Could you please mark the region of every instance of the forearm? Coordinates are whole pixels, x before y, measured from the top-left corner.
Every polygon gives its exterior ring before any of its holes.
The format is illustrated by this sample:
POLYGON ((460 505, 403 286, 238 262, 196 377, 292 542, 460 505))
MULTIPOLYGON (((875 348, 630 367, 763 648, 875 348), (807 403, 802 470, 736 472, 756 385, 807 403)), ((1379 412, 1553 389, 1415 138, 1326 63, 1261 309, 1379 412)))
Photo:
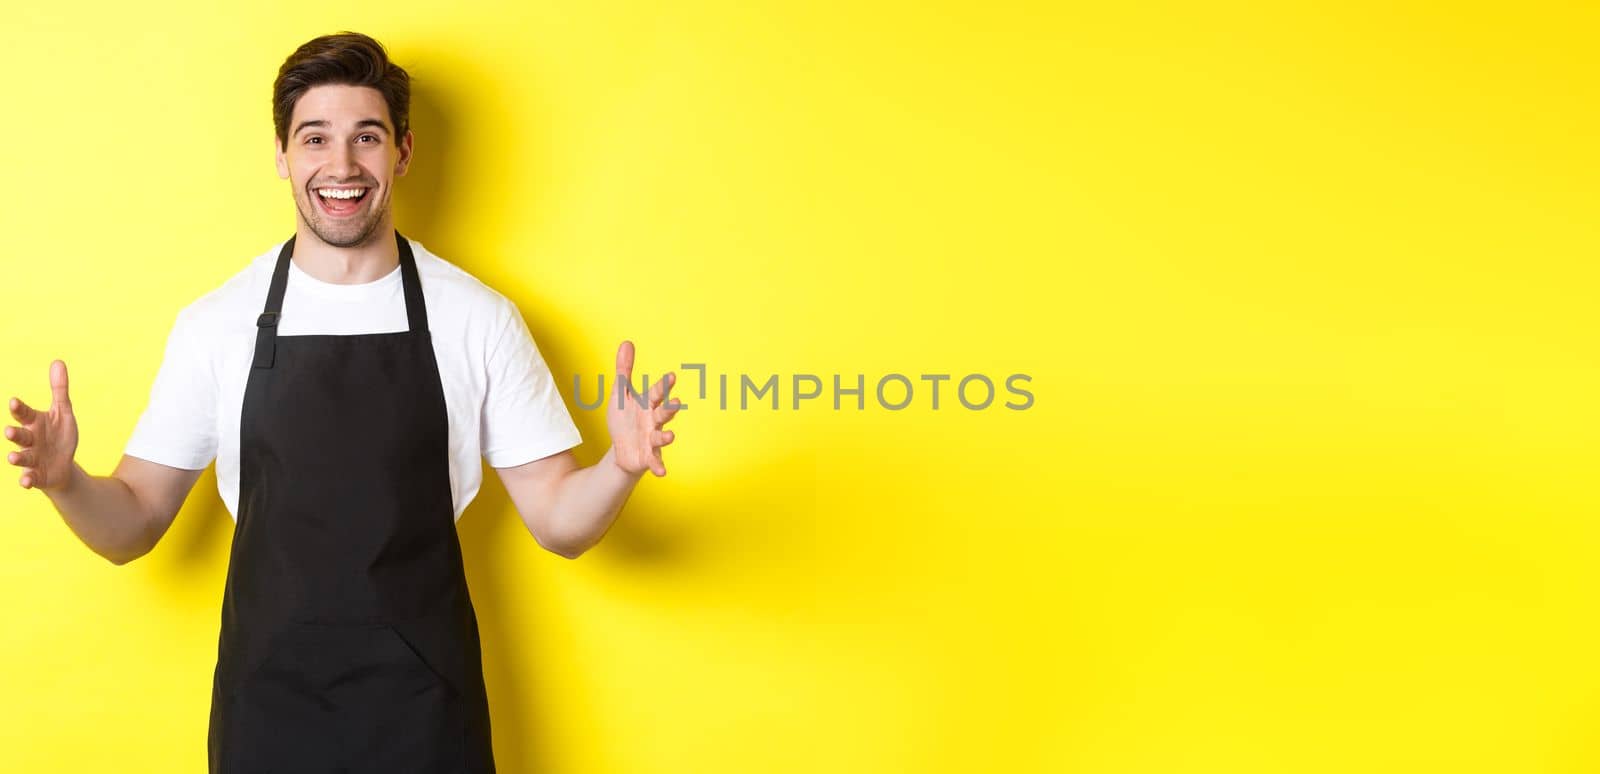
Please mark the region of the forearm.
POLYGON ((113 476, 92 476, 74 461, 66 486, 43 490, 69 527, 86 546, 114 564, 123 564, 147 553, 153 546, 151 522, 147 512, 127 483, 113 476))
POLYGON ((574 558, 600 541, 616 518, 642 475, 625 473, 614 461, 614 450, 608 450, 602 459, 594 465, 574 470, 564 476, 556 488, 545 527, 547 548, 569 558, 574 558))

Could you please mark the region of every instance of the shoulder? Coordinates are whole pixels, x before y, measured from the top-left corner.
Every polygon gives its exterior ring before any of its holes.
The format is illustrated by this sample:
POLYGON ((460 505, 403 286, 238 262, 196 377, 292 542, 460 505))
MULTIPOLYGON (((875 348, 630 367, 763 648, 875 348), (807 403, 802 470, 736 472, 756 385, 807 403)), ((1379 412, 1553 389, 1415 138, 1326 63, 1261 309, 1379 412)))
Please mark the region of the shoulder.
POLYGON ((408 238, 411 243, 432 322, 437 310, 445 316, 440 322, 452 321, 483 333, 496 333, 521 316, 515 304, 506 296, 456 264, 435 254, 415 239, 408 238))
POLYGON ((208 338, 239 330, 242 325, 252 329, 264 303, 273 268, 283 242, 279 241, 265 251, 249 259, 245 265, 218 286, 196 298, 179 310, 174 326, 175 331, 184 333, 194 338, 208 338))

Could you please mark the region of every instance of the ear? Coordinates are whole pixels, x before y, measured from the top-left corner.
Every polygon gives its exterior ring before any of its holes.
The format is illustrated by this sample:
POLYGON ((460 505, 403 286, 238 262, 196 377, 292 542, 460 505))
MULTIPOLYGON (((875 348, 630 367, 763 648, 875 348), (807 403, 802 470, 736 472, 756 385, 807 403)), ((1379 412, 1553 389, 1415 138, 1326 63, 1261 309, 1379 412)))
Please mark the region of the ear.
POLYGON ((398 145, 399 156, 395 165, 394 174, 397 176, 404 176, 407 170, 412 156, 414 136, 412 131, 409 128, 398 145))
POLYGON ((279 177, 286 180, 290 178, 289 170, 284 148, 279 142, 275 133, 273 139, 276 166, 279 177))

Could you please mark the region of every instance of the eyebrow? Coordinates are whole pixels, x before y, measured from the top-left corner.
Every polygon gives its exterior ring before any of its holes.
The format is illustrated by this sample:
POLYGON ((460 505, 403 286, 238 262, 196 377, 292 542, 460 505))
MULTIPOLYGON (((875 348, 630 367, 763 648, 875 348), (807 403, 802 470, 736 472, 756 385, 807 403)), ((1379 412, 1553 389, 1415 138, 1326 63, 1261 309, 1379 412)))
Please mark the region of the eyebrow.
MULTIPOLYGON (((364 118, 355 123, 357 129, 365 127, 375 127, 383 130, 386 134, 391 133, 387 124, 382 120, 375 118, 364 118)), ((318 119, 304 121, 297 125, 290 136, 297 136, 303 129, 314 127, 327 127, 332 125, 328 120, 318 119)))

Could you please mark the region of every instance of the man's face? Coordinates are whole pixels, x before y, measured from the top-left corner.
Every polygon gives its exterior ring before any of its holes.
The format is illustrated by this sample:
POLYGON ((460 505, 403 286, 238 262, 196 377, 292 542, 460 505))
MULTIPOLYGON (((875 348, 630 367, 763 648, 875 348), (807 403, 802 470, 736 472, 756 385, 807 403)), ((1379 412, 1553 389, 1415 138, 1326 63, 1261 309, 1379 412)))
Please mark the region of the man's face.
POLYGON ((409 130, 397 143, 387 105, 380 92, 370 87, 324 84, 307 89, 292 111, 286 148, 279 147, 274 136, 279 177, 290 180, 300 217, 323 242, 336 247, 353 247, 367 243, 389 222, 389 216, 393 180, 404 175, 411 155, 412 134, 409 130))

